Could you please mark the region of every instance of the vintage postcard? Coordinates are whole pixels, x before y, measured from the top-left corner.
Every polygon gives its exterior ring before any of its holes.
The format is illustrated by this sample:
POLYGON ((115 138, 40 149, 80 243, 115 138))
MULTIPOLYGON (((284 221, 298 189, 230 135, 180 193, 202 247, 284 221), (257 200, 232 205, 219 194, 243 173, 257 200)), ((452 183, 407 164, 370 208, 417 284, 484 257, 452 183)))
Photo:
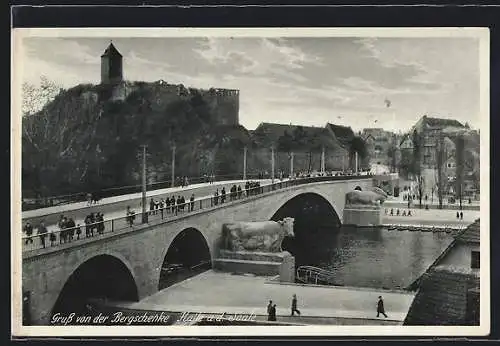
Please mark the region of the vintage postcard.
POLYGON ((12 312, 14 336, 400 336, 486 336, 490 331, 489 176, 489 30, 484 28, 379 28, 345 29, 331 28, 229 29, 61 28, 57 29, 14 29, 12 33, 12 246, 12 312))

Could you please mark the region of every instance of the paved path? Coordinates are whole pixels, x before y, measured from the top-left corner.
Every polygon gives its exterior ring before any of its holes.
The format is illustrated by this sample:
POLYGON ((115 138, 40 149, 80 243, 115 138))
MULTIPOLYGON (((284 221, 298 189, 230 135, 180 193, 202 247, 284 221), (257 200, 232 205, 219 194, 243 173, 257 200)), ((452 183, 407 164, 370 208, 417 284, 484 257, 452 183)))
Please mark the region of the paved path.
POLYGON ((136 303, 130 303, 121 306, 133 309, 139 309, 204 313, 218 313, 266 315, 266 307, 269 300, 277 304, 277 311, 278 321, 283 316, 289 316, 291 299, 293 294, 297 294, 298 300, 298 307, 304 317, 347 318, 373 320, 373 324, 378 324, 376 316, 376 309, 377 299, 379 295, 383 296, 388 317, 385 321, 399 322, 403 321, 414 297, 412 293, 339 287, 319 287, 289 284, 285 285, 268 282, 269 278, 239 275, 234 275, 210 270, 201 274, 176 284, 163 290, 136 303))
MULTIPOLYGON (((382 220, 383 224, 402 224, 409 225, 442 226, 456 227, 457 226, 467 226, 480 217, 480 211, 470 210, 463 211, 463 220, 458 220, 456 217, 457 210, 443 209, 444 210, 435 209, 429 209, 429 210, 412 208, 411 211, 412 216, 393 216, 384 213, 382 220)), ((408 209, 400 208, 400 213, 404 210, 408 213, 408 209)), ((383 209, 388 209, 388 214, 391 208, 387 206, 383 209)), ((395 214, 397 208, 393 208, 395 214)))
MULTIPOLYGON (((23 225, 27 220, 32 220, 32 224, 37 225, 40 219, 45 218, 48 231, 60 230, 57 226, 59 215, 63 214, 64 216, 73 218, 76 224, 84 225, 84 219, 89 213, 98 211, 104 213, 104 219, 109 220, 114 218, 125 217, 126 211, 126 206, 130 205, 132 209, 137 213, 142 212, 141 199, 143 194, 140 193, 117 196, 102 199, 97 205, 88 206, 87 202, 82 202, 23 212, 23 225)), ((150 191, 147 194, 147 208, 149 211, 149 200, 151 196, 156 200, 174 195, 183 195, 187 201, 193 192, 196 200, 212 196, 216 189, 220 190, 225 187, 227 194, 233 184, 241 184, 243 189, 246 181, 239 180, 229 181, 216 182, 213 184, 206 183, 198 184, 194 184, 184 188, 179 187, 150 191)), ((271 184, 271 179, 260 180, 261 185, 271 184)))

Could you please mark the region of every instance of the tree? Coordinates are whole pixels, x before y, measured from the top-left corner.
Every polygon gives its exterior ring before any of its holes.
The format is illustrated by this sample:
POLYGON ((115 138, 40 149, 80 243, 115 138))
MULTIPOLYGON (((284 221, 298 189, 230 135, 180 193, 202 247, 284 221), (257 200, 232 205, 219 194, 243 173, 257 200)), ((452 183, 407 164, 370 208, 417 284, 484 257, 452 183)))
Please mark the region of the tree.
POLYGON ((22 83, 22 112, 23 116, 30 114, 33 114, 39 111, 57 96, 61 90, 61 86, 54 82, 50 80, 45 76, 40 76, 40 86, 36 86, 30 83, 26 82, 22 83))
POLYGON ((356 154, 357 152, 358 156, 358 160, 364 159, 368 154, 368 151, 366 146, 366 142, 359 136, 355 136, 350 140, 349 145, 349 150, 350 164, 352 168, 354 165, 353 161, 356 154))
POLYGON ((463 133, 459 133, 456 138, 456 186, 457 198, 459 199, 460 209, 462 209, 463 188, 464 174, 465 149, 465 141, 463 133))
POLYGON ((415 129, 412 136, 413 146, 413 154, 412 159, 411 172, 415 179, 417 186, 419 201, 419 205, 421 209, 422 206, 422 200, 424 188, 424 180, 422 174, 421 164, 422 142, 422 138, 415 129))
MULTIPOLYGON (((446 178, 444 172, 444 166, 446 162, 447 154, 443 138, 444 137, 440 136, 439 137, 436 144, 436 189, 438 197, 439 205, 439 209, 442 209, 443 205, 443 199, 445 187, 445 180, 446 178)), ((434 187, 433 190, 434 192, 434 187)))

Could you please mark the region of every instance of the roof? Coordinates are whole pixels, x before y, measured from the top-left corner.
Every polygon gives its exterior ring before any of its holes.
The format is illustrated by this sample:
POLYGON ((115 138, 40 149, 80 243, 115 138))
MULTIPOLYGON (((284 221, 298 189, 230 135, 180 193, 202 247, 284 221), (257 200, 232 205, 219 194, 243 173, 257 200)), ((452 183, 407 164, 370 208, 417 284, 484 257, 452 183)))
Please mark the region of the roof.
POLYGON ((468 321, 467 306, 467 291, 479 286, 479 273, 471 271, 467 272, 456 270, 450 267, 436 267, 425 274, 421 283, 420 288, 415 297, 409 310, 403 325, 467 325, 478 323, 478 321, 468 321))
POLYGON ((258 144, 263 145, 277 144, 280 137, 286 133, 293 137, 295 132, 300 128, 302 128, 306 138, 319 140, 327 147, 334 148, 339 146, 326 128, 320 127, 314 127, 297 125, 287 124, 270 123, 262 122, 252 133, 252 135, 258 144))
POLYGON ((409 134, 404 134, 401 139, 399 143, 399 147, 400 146, 408 139, 412 140, 411 139, 409 134))
POLYGON ((432 127, 456 127, 465 128, 465 126, 458 121, 454 119, 435 118, 426 116, 423 117, 423 118, 426 124, 427 124, 432 127))
POLYGON ((475 222, 470 225, 456 236, 456 241, 472 243, 471 242, 479 243, 480 241, 480 219, 477 219, 475 222))
POLYGON ((110 43, 109 45, 101 56, 101 57, 110 56, 115 56, 122 57, 122 56, 113 44, 114 43, 110 43))
POLYGON ((349 141, 355 136, 353 131, 352 131, 351 127, 339 125, 332 124, 327 122, 326 127, 326 128, 332 131, 338 140, 342 142, 345 141, 349 141))

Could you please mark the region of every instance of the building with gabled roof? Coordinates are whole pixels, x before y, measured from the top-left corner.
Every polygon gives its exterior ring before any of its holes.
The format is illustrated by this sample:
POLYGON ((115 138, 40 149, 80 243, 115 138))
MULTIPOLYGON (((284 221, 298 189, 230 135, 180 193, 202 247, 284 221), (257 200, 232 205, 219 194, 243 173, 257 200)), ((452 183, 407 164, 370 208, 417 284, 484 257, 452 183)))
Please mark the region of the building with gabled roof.
POLYGON ((406 317, 404 325, 479 325, 479 301, 480 291, 479 287, 480 249, 480 219, 476 221, 457 234, 452 242, 436 260, 418 281, 418 291, 406 317))

